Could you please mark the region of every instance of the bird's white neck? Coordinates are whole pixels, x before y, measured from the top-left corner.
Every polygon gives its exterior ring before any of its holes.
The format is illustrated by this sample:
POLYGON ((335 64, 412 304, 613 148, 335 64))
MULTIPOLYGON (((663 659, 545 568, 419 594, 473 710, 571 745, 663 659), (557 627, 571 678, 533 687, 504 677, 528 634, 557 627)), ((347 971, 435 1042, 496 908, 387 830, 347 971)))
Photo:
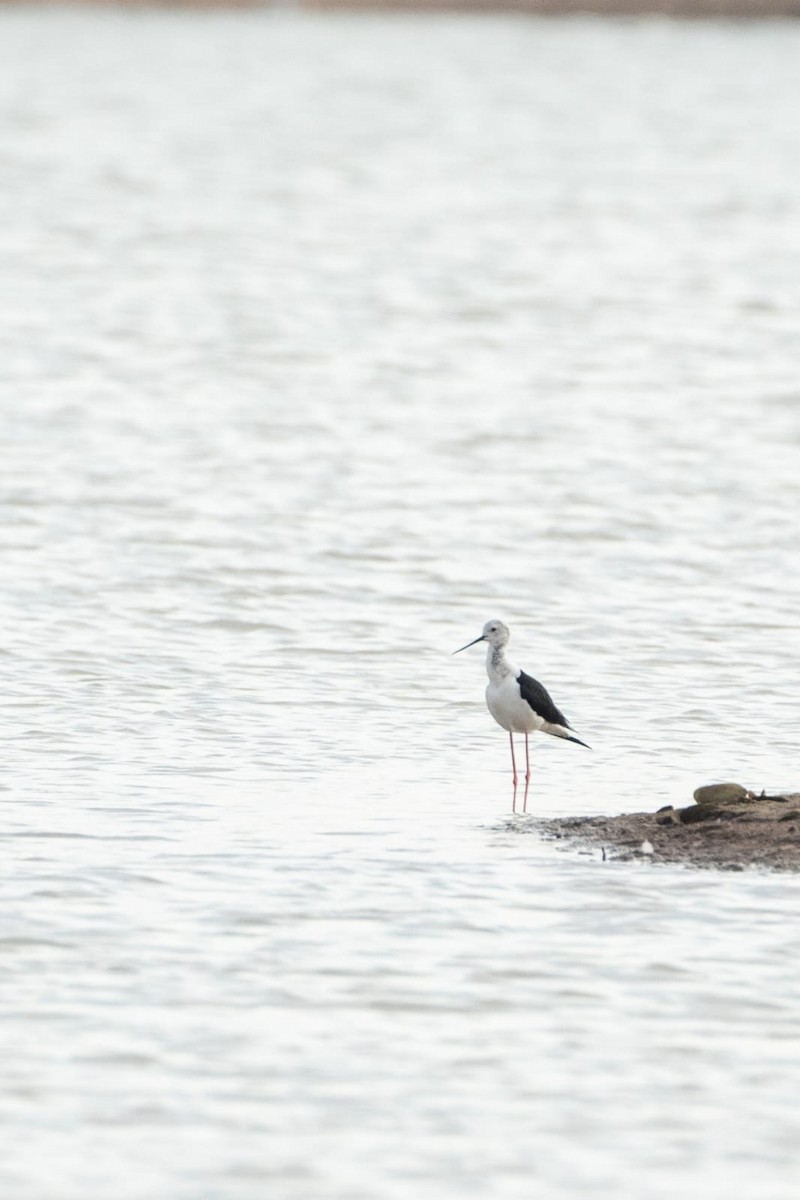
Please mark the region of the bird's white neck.
POLYGON ((508 660, 504 646, 496 647, 488 645, 487 650, 486 667, 488 676, 491 682, 498 683, 511 674, 518 675, 518 669, 508 660))

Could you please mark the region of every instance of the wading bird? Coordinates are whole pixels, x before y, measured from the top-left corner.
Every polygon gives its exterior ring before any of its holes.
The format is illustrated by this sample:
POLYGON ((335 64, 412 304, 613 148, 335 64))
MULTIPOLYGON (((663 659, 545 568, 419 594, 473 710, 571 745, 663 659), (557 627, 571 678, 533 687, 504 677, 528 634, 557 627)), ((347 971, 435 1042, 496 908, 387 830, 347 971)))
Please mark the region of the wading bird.
POLYGON ((518 780, 514 749, 513 733, 524 734, 526 762, 526 800, 530 773, 528 734, 538 731, 588 747, 586 743, 575 736, 568 721, 557 707, 543 685, 513 664, 505 654, 510 638, 509 628, 500 620, 490 620, 485 624, 481 635, 454 653, 458 653, 480 642, 488 642, 486 664, 489 683, 486 689, 486 700, 489 711, 499 725, 509 733, 514 788, 518 780))

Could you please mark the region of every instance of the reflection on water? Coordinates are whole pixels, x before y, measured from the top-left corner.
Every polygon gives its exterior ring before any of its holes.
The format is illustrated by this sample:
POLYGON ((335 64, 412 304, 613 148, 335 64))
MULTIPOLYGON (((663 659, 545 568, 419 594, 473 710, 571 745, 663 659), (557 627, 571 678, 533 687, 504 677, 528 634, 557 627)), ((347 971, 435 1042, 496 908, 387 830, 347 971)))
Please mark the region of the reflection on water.
POLYGON ((0 947, 7 1032, 2 1107, 8 1134, 0 1177, 14 1198, 401 1198, 416 1186, 431 1196, 664 1198, 793 1197, 800 1160, 795 1109, 800 970, 791 923, 795 880, 612 864, 539 842, 527 820, 512 817, 507 742, 484 709, 482 654, 449 655, 492 615, 513 626, 515 658, 546 683, 594 751, 535 741, 529 812, 540 815, 684 802, 696 784, 729 777, 752 787, 796 787, 798 411, 795 315, 800 305, 797 51, 795 26, 251 15, 5 11, 2 15, 3 248, 5 457, 3 478, 4 888, 0 947))

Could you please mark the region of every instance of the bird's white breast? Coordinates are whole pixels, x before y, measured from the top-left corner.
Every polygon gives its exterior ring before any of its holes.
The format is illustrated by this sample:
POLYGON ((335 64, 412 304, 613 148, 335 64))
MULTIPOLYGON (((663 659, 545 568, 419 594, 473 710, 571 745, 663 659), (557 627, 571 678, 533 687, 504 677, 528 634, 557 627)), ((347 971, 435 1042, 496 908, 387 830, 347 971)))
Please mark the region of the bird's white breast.
POLYGON ((510 732, 530 733, 543 728, 546 722, 531 709, 530 705, 522 698, 514 673, 509 673, 500 679, 490 681, 486 691, 487 705, 492 716, 501 727, 510 732))

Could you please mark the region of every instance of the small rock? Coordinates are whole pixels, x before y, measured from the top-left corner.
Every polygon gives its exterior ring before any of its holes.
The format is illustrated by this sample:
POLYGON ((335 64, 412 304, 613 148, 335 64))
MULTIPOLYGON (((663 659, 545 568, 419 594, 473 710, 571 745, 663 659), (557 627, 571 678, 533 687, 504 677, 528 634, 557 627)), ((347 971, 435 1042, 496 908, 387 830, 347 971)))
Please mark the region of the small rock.
POLYGON ((693 798, 698 805, 704 805, 709 804, 714 805, 735 803, 752 799, 752 794, 746 789, 737 783, 724 783, 703 786, 696 789, 693 794, 693 798))
POLYGON ((652 844, 649 840, 645 840, 641 845, 639 849, 639 853, 646 856, 652 855, 654 852, 654 848, 652 844))
POLYGON ((668 806, 659 810, 655 818, 656 823, 661 826, 675 826, 681 823, 680 817, 676 811, 672 806, 668 806))
POLYGON ((696 805, 678 810, 678 815, 682 824, 691 824, 713 820, 718 815, 718 811, 713 807, 706 805, 696 805))

